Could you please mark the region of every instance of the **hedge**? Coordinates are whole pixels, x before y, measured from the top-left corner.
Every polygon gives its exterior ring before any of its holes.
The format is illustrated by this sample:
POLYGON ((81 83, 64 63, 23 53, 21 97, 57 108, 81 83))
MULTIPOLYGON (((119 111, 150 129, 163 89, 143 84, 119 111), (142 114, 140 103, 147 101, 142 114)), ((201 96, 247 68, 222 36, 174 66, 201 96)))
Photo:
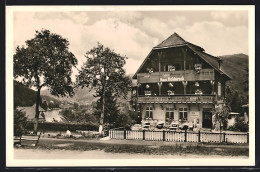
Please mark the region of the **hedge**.
MULTIPOLYGON (((65 131, 69 129, 71 132, 75 132, 76 130, 93 131, 98 131, 98 125, 89 123, 90 124, 75 124, 57 123, 53 123, 43 122, 38 124, 38 131, 65 131)), ((26 127, 27 130, 33 130, 34 128, 34 123, 30 121, 26 127)))

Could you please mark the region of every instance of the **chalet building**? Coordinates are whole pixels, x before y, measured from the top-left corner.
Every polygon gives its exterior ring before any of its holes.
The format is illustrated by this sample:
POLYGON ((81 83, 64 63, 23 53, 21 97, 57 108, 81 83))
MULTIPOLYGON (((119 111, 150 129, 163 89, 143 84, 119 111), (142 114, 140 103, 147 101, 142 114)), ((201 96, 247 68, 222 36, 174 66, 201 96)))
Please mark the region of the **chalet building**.
POLYGON ((221 66, 222 60, 219 58, 206 53, 203 48, 186 41, 176 33, 174 34, 152 49, 132 78, 136 80, 137 85, 132 90, 132 104, 135 110, 139 111, 142 117, 142 122, 146 122, 148 121, 153 125, 160 123, 169 124, 174 121, 185 122, 191 122, 201 128, 212 128, 212 112, 214 109, 216 104, 223 102, 225 95, 225 82, 232 79, 221 70, 221 66))

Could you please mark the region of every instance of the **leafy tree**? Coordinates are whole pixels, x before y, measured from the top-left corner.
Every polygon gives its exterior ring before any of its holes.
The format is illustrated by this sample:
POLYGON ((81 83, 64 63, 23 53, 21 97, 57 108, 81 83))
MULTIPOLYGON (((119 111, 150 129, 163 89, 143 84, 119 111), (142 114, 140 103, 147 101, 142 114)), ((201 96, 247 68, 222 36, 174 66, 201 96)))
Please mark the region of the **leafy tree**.
POLYGON ((97 120, 95 116, 90 113, 89 112, 88 110, 84 109, 79 109, 75 111, 76 110, 64 109, 66 110, 62 110, 60 114, 61 114, 62 118, 62 121, 68 123, 76 123, 80 124, 89 123, 96 124, 97 122, 97 120))
POLYGON ((25 128, 28 122, 27 121, 27 116, 26 118, 25 113, 22 112, 17 110, 14 110, 14 135, 16 136, 20 136, 25 133, 25 128))
POLYGON ((242 107, 241 106, 247 102, 246 98, 240 95, 239 94, 237 90, 235 90, 231 87, 227 86, 226 89, 226 101, 227 105, 229 105, 230 106, 232 111, 235 112, 240 112, 242 111, 242 107))
POLYGON ((36 31, 35 37, 31 39, 26 41, 26 46, 18 47, 16 48, 16 52, 14 55, 14 78, 23 77, 23 83, 28 87, 35 87, 37 90, 36 108, 35 119, 35 125, 34 132, 37 132, 38 126, 39 113, 40 95, 41 88, 45 86, 49 88, 52 95, 59 96, 72 96, 74 92, 73 91, 73 85, 71 79, 72 67, 75 67, 77 64, 77 60, 74 55, 70 52, 68 48, 69 44, 68 40, 63 38, 59 35, 52 33, 48 30, 36 31))
MULTIPOLYGON (((118 117, 119 112, 119 108, 116 101, 115 97, 110 94, 112 93, 108 91, 108 92, 104 93, 106 94, 105 99, 106 104, 105 105, 105 112, 106 116, 104 118, 104 123, 108 123, 113 124, 116 120, 118 117)), ((102 111, 102 98, 98 100, 96 105, 95 108, 94 115, 98 117, 99 118, 102 111)))
POLYGON ((126 98, 128 89, 131 82, 130 77, 126 76, 123 67, 125 65, 125 61, 126 57, 120 55, 111 50, 107 47, 104 47, 102 44, 98 43, 97 47, 92 48, 91 50, 87 52, 85 56, 87 60, 79 71, 77 78, 77 85, 82 87, 89 87, 96 90, 94 97, 100 97, 100 101, 102 106, 101 110, 100 119, 100 124, 99 131, 101 132, 103 128, 103 125, 105 113, 105 105, 106 103, 104 98, 108 90, 111 94, 111 95, 115 97, 122 96, 126 98))

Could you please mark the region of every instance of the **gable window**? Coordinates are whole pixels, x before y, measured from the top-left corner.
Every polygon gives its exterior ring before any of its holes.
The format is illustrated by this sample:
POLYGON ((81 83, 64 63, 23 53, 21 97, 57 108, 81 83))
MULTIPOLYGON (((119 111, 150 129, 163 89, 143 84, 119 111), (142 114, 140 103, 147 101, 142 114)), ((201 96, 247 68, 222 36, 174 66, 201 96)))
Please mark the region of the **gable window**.
POLYGON ((187 108, 179 108, 179 119, 183 121, 186 121, 187 119, 187 108))
POLYGON ((174 119, 174 108, 166 108, 166 114, 165 118, 166 116, 166 121, 169 121, 174 119))
POLYGON ((147 106, 149 107, 146 107, 146 114, 145 118, 153 118, 153 108, 151 106, 147 106))

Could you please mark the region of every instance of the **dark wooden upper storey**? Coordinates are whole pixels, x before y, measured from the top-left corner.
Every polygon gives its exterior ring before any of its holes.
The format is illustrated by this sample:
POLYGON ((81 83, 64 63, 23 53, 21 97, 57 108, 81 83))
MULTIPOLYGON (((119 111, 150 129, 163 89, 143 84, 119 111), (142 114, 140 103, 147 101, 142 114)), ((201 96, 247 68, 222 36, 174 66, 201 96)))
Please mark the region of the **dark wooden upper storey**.
POLYGON ((149 97, 153 96, 168 95, 191 95, 196 94, 197 90, 202 90, 203 95, 215 95, 218 91, 219 97, 224 97, 225 82, 232 79, 220 69, 222 61, 220 58, 205 53, 204 49, 186 41, 176 33, 175 33, 152 49, 133 77, 133 79, 137 79, 138 96, 143 96, 148 94, 144 93, 148 90, 149 97), (172 91, 173 94, 168 93, 172 91))
POLYGON ((178 76, 185 76, 184 80, 188 81, 203 80, 215 80, 215 75, 219 75, 223 80, 230 80, 231 78, 221 70, 221 66, 222 60, 219 58, 208 54, 204 52, 204 49, 191 43, 187 42, 183 39, 176 33, 175 33, 158 45, 154 47, 141 65, 133 77, 133 79, 137 79, 139 83, 160 82, 166 82, 165 78, 158 78, 168 74, 169 74, 173 77, 178 78, 178 76), (201 68, 199 75, 194 69, 195 64, 200 64, 201 68), (150 76, 148 80, 148 72, 150 76), (174 69, 169 69, 174 66, 174 69))

